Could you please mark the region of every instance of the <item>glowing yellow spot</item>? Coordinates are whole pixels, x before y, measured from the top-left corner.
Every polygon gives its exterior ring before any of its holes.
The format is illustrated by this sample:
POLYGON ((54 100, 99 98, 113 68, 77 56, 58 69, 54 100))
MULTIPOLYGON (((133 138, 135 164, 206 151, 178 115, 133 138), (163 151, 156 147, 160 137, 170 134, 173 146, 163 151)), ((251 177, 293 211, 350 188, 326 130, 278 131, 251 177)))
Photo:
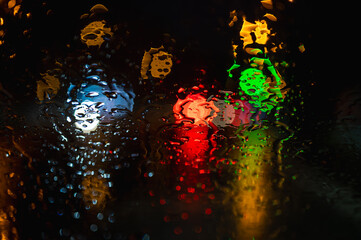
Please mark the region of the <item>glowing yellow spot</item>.
POLYGON ((301 53, 305 52, 305 50, 306 50, 304 45, 302 43, 298 48, 301 53))
POLYGON ((231 20, 229 24, 229 27, 233 27, 235 22, 238 21, 237 13, 236 10, 234 10, 230 12, 230 16, 231 20))
POLYGON ((90 12, 99 13, 109 12, 108 11, 108 10, 104 5, 100 4, 97 4, 93 6, 90 10, 90 12))
POLYGON ((86 13, 84 15, 83 13, 80 17, 80 19, 85 19, 90 15, 86 13))
POLYGON ((37 96, 40 101, 42 101, 46 99, 50 99, 54 97, 58 92, 58 91, 60 88, 60 81, 54 76, 49 75, 49 73, 44 73, 46 74, 41 74, 43 81, 41 80, 37 81, 37 96))
POLYGON ((261 3, 263 6, 264 7, 267 9, 272 9, 273 8, 273 4, 272 0, 262 0, 261 3))
POLYGON ((172 59, 172 55, 164 51, 163 52, 164 48, 162 45, 160 48, 152 48, 147 52, 146 50, 143 56, 141 67, 141 77, 144 79, 148 79, 148 75, 147 74, 149 70, 150 72, 152 77, 163 79, 171 72, 171 68, 173 64, 172 59))
POLYGON ((102 209, 105 207, 107 198, 109 198, 110 194, 109 189, 104 180, 105 179, 92 175, 94 176, 88 176, 84 178, 82 182, 83 192, 83 200, 86 205, 89 206, 94 207, 90 209, 102 209))
POLYGON ((1 27, 4 23, 4 22, 3 18, 0 18, 0 25, 1 27))
POLYGON ((243 20, 243 24, 240 32, 241 40, 243 40, 243 48, 248 45, 253 43, 253 42, 252 38, 251 33, 257 26, 256 24, 246 21, 245 17, 243 20))
POLYGON ((167 53, 163 51, 160 51, 160 52, 153 55, 153 60, 151 63, 151 68, 150 70, 153 77, 164 78, 170 73, 172 65, 172 55, 167 53))
POLYGON ((255 22, 257 25, 257 26, 254 31, 256 36, 256 43, 262 44, 266 44, 269 38, 269 36, 271 32, 267 27, 267 22, 263 20, 259 21, 255 21, 255 22))
POLYGON ((260 49, 256 48, 251 48, 249 47, 245 49, 246 52, 251 55, 257 55, 258 53, 262 53, 264 52, 260 49))
POLYGON ((272 215, 267 211, 268 205, 274 198, 274 192, 272 186, 272 168, 269 163, 274 156, 273 150, 273 143, 276 139, 268 138, 270 130, 261 129, 257 129, 252 131, 247 131, 242 135, 237 135, 241 140, 238 145, 242 150, 233 154, 234 158, 237 159, 236 164, 236 178, 240 181, 233 181, 233 190, 228 192, 229 205, 234 215, 239 217, 235 223, 234 228, 234 237, 231 239, 262 239, 262 235, 267 226, 267 219, 272 215))
POLYGON ((17 14, 21 6, 22 5, 18 5, 14 7, 13 12, 14 16, 17 14))
POLYGON ((251 33, 252 33, 256 36, 255 42, 259 44, 265 45, 269 39, 272 30, 268 29, 267 23, 265 20, 257 21, 255 21, 255 23, 248 22, 244 17, 242 27, 240 33, 241 40, 243 40, 243 48, 244 48, 248 45, 254 43, 251 33))
POLYGON ((81 31, 81 38, 82 42, 86 44, 88 47, 92 46, 96 46, 100 47, 103 44, 104 40, 104 36, 108 35, 111 37, 113 34, 111 30, 111 28, 108 28, 104 27, 106 23, 105 23, 104 19, 103 21, 95 21, 89 24, 83 29, 81 31))
POLYGON ((277 17, 272 14, 270 14, 268 13, 263 16, 265 17, 272 21, 277 21, 277 17))
POLYGON ((13 8, 16 4, 16 0, 10 0, 8 3, 8 8, 13 8))
POLYGON ((270 51, 275 52, 276 52, 276 51, 278 47, 276 45, 274 48, 273 46, 270 50, 270 51))
POLYGON ((236 51, 238 47, 238 45, 233 44, 232 46, 233 50, 233 54, 234 58, 237 58, 237 52, 236 51))

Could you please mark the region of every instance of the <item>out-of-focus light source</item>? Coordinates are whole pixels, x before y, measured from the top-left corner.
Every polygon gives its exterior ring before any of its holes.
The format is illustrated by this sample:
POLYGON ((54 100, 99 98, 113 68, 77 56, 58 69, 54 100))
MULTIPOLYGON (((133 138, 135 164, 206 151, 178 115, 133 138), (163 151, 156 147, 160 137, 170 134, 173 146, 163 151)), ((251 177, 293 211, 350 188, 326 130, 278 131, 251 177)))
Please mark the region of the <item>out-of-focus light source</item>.
POLYGON ((260 122, 265 116, 258 108, 250 103, 250 101, 237 99, 231 99, 233 94, 228 94, 226 98, 222 99, 214 97, 207 99, 198 93, 196 94, 189 94, 185 99, 179 99, 173 108, 174 115, 176 119, 176 123, 191 124, 199 126, 203 126, 207 125, 216 128, 221 128, 229 126, 233 126, 238 127, 242 125, 245 126, 249 126, 255 123, 260 125, 260 122))
POLYGON ((89 47, 93 46, 97 46, 100 47, 103 43, 105 41, 104 38, 106 36, 110 36, 110 38, 113 34, 110 28, 105 27, 106 23, 104 20, 102 21, 96 21, 92 22, 85 27, 81 31, 81 41, 87 45, 89 47))
POLYGON ((106 85, 92 84, 90 85, 86 85, 77 90, 76 99, 79 104, 74 107, 75 126, 83 131, 83 133, 89 133, 96 130, 98 125, 101 123, 110 123, 117 119, 125 117, 128 113, 133 111, 134 99, 135 95, 132 90, 127 90, 123 87, 119 85, 113 84, 110 86, 106 85))
POLYGON ((206 98, 199 94, 190 94, 184 99, 178 99, 177 103, 174 105, 173 110, 176 119, 179 124, 180 122, 187 123, 192 123, 196 125, 203 125, 210 124, 215 117, 217 116, 217 112, 220 110, 215 106, 213 101, 207 101, 206 98))
POLYGON ((88 101, 84 101, 79 105, 75 107, 74 111, 74 115, 76 122, 75 121, 75 126, 83 131, 83 133, 89 133, 96 130, 97 127, 99 123, 98 117, 100 116, 99 111, 96 107, 96 103, 94 102, 88 101))

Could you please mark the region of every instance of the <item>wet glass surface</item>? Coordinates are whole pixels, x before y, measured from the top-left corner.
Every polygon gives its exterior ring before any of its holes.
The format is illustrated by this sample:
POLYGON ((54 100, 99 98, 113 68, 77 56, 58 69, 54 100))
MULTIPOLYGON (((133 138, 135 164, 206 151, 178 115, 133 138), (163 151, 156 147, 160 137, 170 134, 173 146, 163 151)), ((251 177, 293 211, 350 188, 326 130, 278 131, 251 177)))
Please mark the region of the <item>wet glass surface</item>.
POLYGON ((347 80, 336 88, 315 71, 318 49, 315 43, 313 5, 299 1, 217 1, 131 2, 126 5, 121 1, 98 2, 86 1, 78 6, 69 2, 0 0, 0 72, 0 239, 127 239, 131 240, 180 239, 258 240, 265 239, 361 239, 360 153, 360 86, 347 80))

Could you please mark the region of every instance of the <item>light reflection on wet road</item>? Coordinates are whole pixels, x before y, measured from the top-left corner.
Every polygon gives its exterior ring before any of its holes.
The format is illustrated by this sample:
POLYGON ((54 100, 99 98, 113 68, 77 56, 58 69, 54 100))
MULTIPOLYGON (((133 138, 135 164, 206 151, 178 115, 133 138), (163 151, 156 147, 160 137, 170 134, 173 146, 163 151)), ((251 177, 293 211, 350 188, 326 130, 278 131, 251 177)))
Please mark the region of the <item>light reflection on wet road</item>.
MULTIPOLYGON (((15 164, 10 167, 2 166, 2 233, 2 239, 18 239, 17 235, 56 239, 60 236, 66 239, 72 236, 78 239, 159 239, 298 239, 326 236, 332 237, 335 233, 329 226, 349 228, 350 232, 342 234, 353 236, 354 224, 360 219, 351 220, 352 225, 345 226, 350 216, 357 213, 337 209, 346 202, 349 195, 333 196, 335 204, 318 204, 329 194, 320 190, 320 181, 326 182, 331 189, 334 184, 316 168, 306 167, 296 159, 282 159, 280 163, 276 150, 280 139, 287 137, 286 133, 280 133, 282 126, 266 126, 250 131, 240 131, 232 136, 224 136, 230 132, 236 133, 237 129, 227 132, 221 132, 201 124, 182 123, 163 127, 154 138, 153 144, 145 149, 139 148, 143 144, 128 145, 129 157, 115 157, 126 150, 118 147, 120 139, 113 141, 103 141, 108 138, 103 135, 102 140, 108 147, 90 143, 88 135, 67 149, 72 157, 59 161, 57 154, 65 151, 54 148, 42 147, 32 151, 42 151, 49 160, 45 163, 34 157, 31 169, 25 164, 15 164), (341 214, 339 218, 320 223, 318 214, 325 216, 341 214), (36 228, 20 228, 27 221, 37 222, 36 228), (303 171, 312 172, 312 177, 303 180, 303 171), (298 236, 298 227, 310 228, 298 236), (22 179, 26 174, 30 182, 24 183, 22 179), (311 232, 320 227, 318 234, 311 232), (289 162, 298 167, 288 167, 289 162), (281 163, 283 171, 279 172, 281 163), (33 183, 38 185, 34 190, 33 183)), ((30 160, 22 152, 26 147, 23 141, 16 142, 17 147, 10 151, 12 142, 2 148, 2 157, 9 160, 9 150, 14 159, 23 159, 24 163, 30 160)), ((351 200, 349 207, 356 210, 359 203, 351 200)), ((131 136, 125 131, 119 138, 131 136)), ((96 142, 97 136, 92 134, 92 142, 96 142)))

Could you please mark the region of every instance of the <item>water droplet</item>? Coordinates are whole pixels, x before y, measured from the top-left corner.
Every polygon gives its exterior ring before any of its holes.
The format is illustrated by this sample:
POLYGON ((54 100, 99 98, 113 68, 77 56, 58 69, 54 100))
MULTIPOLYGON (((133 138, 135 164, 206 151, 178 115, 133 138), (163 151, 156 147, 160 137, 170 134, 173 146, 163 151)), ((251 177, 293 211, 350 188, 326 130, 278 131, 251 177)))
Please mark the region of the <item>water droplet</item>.
POLYGON ((90 225, 90 229, 92 232, 96 232, 98 230, 98 226, 96 224, 92 224, 90 225))
POLYGON ((114 214, 112 214, 108 217, 108 221, 111 223, 114 223, 115 221, 115 219, 114 214))
POLYGON ((103 220, 104 216, 102 213, 99 213, 98 212, 97 217, 99 220, 103 220))
POLYGON ((99 96, 99 93, 97 92, 90 92, 85 95, 87 97, 95 97, 99 96))
POLYGON ((145 234, 142 239, 143 240, 150 240, 150 236, 147 234, 145 234))
POLYGON ((75 219, 79 219, 80 217, 80 213, 79 212, 75 212, 74 211, 73 216, 75 219))

